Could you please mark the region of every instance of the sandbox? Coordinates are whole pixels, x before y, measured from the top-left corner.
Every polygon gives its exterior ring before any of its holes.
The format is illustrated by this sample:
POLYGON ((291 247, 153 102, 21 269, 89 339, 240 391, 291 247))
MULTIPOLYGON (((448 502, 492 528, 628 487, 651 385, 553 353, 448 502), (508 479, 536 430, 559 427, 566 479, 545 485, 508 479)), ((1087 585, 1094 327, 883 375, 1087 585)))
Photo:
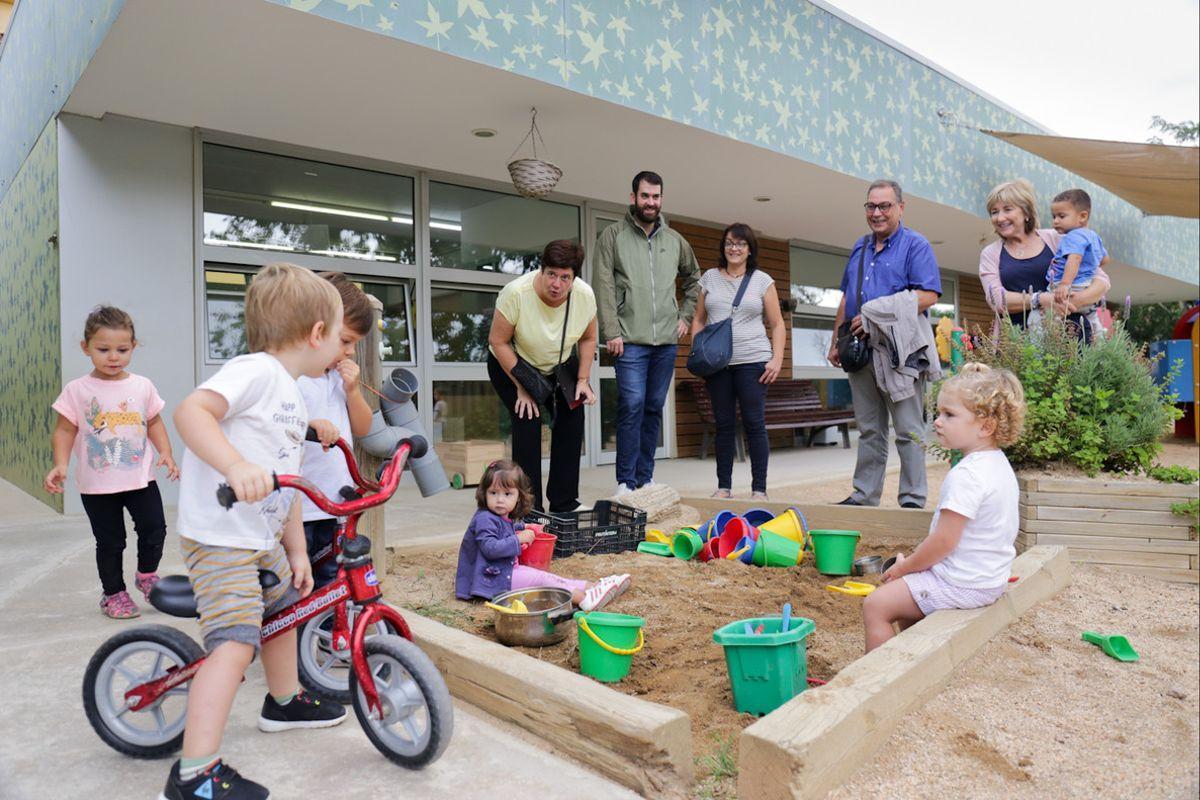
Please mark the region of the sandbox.
MULTIPOLYGON (((795 742, 771 745, 770 722, 804 699, 814 702, 844 693, 844 681, 836 677, 864 660, 860 599, 826 591, 825 585, 835 580, 818 575, 809 560, 788 569, 762 569, 731 562, 701 564, 632 553, 555 559, 551 569, 565 577, 592 578, 625 571, 633 576, 633 588, 608 609, 645 618, 646 644, 626 679, 609 687, 578 675, 578 652, 573 624, 564 643, 548 648, 507 648, 495 643, 490 610, 452 598, 457 546, 394 553, 388 582, 390 599, 423 615, 413 632, 445 673, 453 693, 523 727, 608 776, 648 796, 691 796, 693 779, 713 783, 708 774, 718 772, 725 785, 716 787, 717 796, 732 796, 731 761, 761 760, 763 749, 780 748, 766 760, 779 763, 764 772, 760 762, 752 771, 760 776, 747 785, 749 771, 742 769, 737 790, 755 796, 801 796, 791 776, 797 769, 811 770, 812 759, 807 755, 795 764, 788 754, 795 742), (761 720, 735 712, 722 649, 712 641, 712 631, 733 620, 776 612, 784 602, 791 602, 796 615, 814 619, 817 631, 807 640, 809 677, 832 681, 831 686, 811 689, 761 720)), ((909 512, 911 524, 888 526, 903 538, 887 539, 865 534, 857 555, 890 554, 912 546, 917 531, 928 527, 928 512, 909 512)), ((913 660, 906 649, 890 645, 891 655, 872 654, 872 663, 898 661, 899 667, 913 660)), ((928 641, 934 618, 894 641, 928 641)), ((1044 581, 1035 586, 1037 600, 1058 589, 1059 581, 1044 581)), ((998 630, 993 619, 976 647, 998 630)), ((930 684, 936 688, 959 658, 930 684)), ((963 659, 975 649, 956 646, 963 659)), ((816 786, 816 778, 806 773, 803 783, 816 786)), ((856 765, 869 751, 851 754, 856 765)), ((881 711, 875 708, 869 718, 879 722, 881 711)), ((899 704, 896 719, 912 704, 899 704)), ((1002 604, 1011 613, 1012 601, 1006 597, 1002 604)))

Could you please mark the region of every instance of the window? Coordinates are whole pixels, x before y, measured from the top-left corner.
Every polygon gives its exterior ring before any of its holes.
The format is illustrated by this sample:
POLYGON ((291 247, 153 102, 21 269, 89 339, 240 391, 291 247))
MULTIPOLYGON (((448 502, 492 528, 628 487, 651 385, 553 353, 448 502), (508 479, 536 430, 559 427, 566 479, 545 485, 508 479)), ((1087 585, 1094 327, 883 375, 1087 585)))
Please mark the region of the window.
POLYGON ((942 294, 937 303, 930 307, 929 313, 932 324, 936 327, 937 322, 944 317, 948 318, 954 323, 957 319, 957 278, 949 276, 944 271, 941 275, 942 294))
MULTIPOLYGON (((205 271, 206 329, 206 353, 209 363, 219 363, 248 352, 244 328, 244 299, 246 290, 254 272, 221 268, 210 265, 205 271)), ((411 285, 406 281, 383 282, 375 279, 369 282, 356 282, 365 292, 378 298, 383 303, 382 320, 383 326, 384 364, 412 364, 414 360, 412 344, 411 285)))
POLYGON ((841 299, 840 285, 846 262, 847 256, 792 246, 790 252, 791 296, 797 308, 828 309, 831 316, 835 314, 841 299))
POLYGON ((509 415, 489 381, 483 380, 434 380, 433 385, 433 424, 432 437, 434 442, 480 440, 502 441, 506 443, 505 454, 507 458, 511 453, 511 425, 509 415))
POLYGON ((790 249, 791 297, 796 306, 792 314, 792 349, 793 367, 819 370, 804 373, 804 377, 821 377, 841 372, 829 363, 827 355, 833 339, 836 311, 842 297, 840 285, 846 262, 847 256, 793 245, 790 249))
POLYGON ((831 367, 827 357, 833 340, 834 318, 809 314, 793 313, 793 321, 792 340, 793 366, 816 367, 831 367))
POLYGON ((412 178, 205 143, 203 153, 203 237, 205 245, 256 249, 283 253, 296 252, 375 262, 415 263, 412 178))
POLYGON ((498 293, 490 291, 472 290, 455 287, 434 285, 431 289, 431 323, 435 362, 448 363, 486 363, 488 352, 488 337, 498 293))
POLYGON ((539 268, 541 252, 549 241, 557 239, 580 239, 579 209, 571 205, 430 181, 430 264, 434 267, 519 274, 539 268))

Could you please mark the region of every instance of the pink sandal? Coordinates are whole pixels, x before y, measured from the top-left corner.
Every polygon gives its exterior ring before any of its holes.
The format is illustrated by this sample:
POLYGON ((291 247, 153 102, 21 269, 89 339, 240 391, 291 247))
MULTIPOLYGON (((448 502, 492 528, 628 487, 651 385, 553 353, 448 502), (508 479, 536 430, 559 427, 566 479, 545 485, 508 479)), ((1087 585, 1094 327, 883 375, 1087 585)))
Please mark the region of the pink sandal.
POLYGON ((115 619, 129 619, 139 617, 141 613, 132 599, 125 590, 112 595, 102 596, 100 606, 103 612, 109 617, 115 619))

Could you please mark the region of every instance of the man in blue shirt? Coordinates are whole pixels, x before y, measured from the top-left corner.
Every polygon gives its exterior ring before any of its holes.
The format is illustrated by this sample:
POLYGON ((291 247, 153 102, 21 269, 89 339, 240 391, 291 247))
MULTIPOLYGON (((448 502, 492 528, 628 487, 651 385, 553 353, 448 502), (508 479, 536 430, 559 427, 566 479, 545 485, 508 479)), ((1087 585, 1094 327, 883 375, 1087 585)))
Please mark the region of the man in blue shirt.
MULTIPOLYGON (((850 330, 856 335, 865 335, 860 306, 874 299, 910 290, 916 292, 918 312, 924 317, 941 293, 940 273, 929 240, 902 224, 904 205, 901 186, 893 180, 878 180, 870 185, 864 209, 871 233, 857 241, 847 262, 841 284, 843 296, 836 315, 834 340, 827 358, 836 366, 841 366, 837 348, 837 333, 845 320, 850 320, 850 330), (861 303, 858 294, 860 265, 862 270, 861 303)), ((876 379, 873 359, 865 367, 848 374, 857 425, 860 433, 852 494, 840 504, 879 506, 888 458, 889 414, 896 433, 896 444, 901 463, 899 501, 902 508, 923 508, 927 493, 925 454, 918 437, 926 430, 923 385, 912 397, 895 403, 876 379)))

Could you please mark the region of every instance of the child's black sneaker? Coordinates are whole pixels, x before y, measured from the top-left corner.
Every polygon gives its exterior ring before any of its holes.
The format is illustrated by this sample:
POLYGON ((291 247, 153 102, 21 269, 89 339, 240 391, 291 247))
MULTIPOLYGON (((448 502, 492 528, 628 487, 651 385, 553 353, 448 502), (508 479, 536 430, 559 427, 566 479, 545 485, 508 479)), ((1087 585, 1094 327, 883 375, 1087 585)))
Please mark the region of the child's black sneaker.
POLYGON ((339 704, 331 701, 318 699, 301 690, 288 704, 281 706, 269 693, 265 698, 258 723, 259 729, 265 732, 277 732, 300 728, 320 728, 336 726, 345 720, 347 716, 345 709, 339 704))
POLYGON ((177 759, 172 767, 165 787, 158 800, 266 800, 270 794, 266 788, 241 776, 238 772, 221 761, 190 780, 184 782, 180 777, 180 763, 177 759))

